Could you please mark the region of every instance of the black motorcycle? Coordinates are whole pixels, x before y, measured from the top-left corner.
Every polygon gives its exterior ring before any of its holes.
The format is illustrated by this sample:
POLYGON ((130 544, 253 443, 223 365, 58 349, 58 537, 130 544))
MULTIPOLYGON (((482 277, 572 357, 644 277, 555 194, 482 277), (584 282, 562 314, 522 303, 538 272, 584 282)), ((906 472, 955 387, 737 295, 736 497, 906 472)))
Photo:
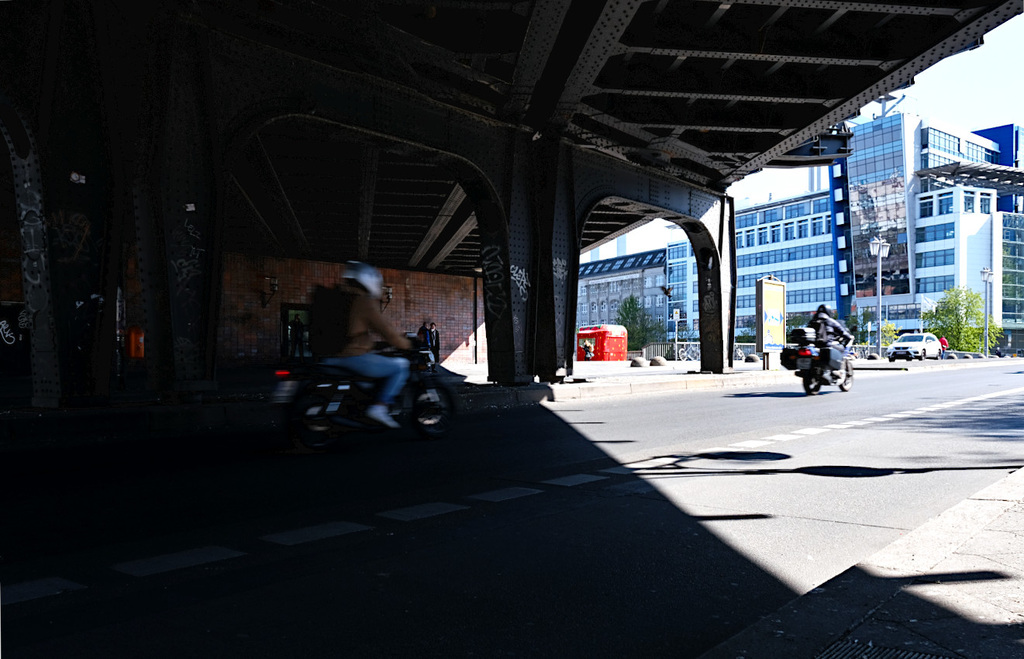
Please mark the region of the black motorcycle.
POLYGON ((782 352, 781 363, 785 368, 795 371, 795 375, 802 379, 804 390, 807 395, 816 395, 823 385, 837 385, 841 391, 846 392, 852 388, 853 384, 854 369, 853 364, 854 352, 848 347, 817 340, 814 328, 795 328, 790 335, 790 339, 797 347, 785 347, 782 352))
MULTIPOLYGON (((282 368, 275 371, 279 381, 272 395, 272 403, 281 406, 285 412, 289 437, 298 449, 327 450, 344 435, 351 432, 380 432, 388 428, 366 417, 364 412, 375 400, 379 380, 358 374, 342 367, 316 364, 294 368, 282 368)), ((389 412, 401 423, 410 424, 422 438, 432 440, 444 438, 450 430, 455 411, 454 394, 430 369, 429 351, 424 347, 406 351, 380 347, 379 353, 405 357, 410 363, 410 376, 389 412)))

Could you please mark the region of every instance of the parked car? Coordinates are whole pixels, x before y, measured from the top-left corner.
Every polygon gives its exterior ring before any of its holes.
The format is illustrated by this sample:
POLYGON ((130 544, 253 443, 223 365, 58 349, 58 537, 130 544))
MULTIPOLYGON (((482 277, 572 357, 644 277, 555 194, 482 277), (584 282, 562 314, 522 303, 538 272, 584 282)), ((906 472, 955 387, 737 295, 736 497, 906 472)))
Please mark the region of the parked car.
POLYGON ((887 347, 887 356, 890 362, 894 362, 898 358, 923 360, 927 358, 939 359, 942 351, 940 341, 933 333, 913 333, 899 336, 894 343, 887 347))

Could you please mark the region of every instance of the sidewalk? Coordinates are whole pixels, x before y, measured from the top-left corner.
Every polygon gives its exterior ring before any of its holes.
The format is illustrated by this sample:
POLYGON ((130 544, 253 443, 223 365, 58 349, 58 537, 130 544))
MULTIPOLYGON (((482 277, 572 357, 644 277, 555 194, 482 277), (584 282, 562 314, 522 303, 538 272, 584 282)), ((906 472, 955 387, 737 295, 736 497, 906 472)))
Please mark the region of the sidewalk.
POLYGON ((1010 659, 1024 656, 1024 470, 1019 470, 925 523, 876 554, 801 597, 703 655, 701 659, 1010 659))

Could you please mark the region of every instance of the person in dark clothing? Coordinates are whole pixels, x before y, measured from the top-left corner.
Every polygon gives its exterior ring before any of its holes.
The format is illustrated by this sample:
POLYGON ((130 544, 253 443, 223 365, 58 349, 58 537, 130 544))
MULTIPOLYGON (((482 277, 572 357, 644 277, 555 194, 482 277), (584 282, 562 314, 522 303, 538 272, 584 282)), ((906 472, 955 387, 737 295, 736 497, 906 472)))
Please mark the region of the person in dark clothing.
POLYGON ((815 330, 818 341, 826 345, 836 342, 842 343, 845 346, 849 345, 854 339, 853 335, 848 330, 843 323, 832 318, 828 308, 824 305, 820 305, 808 325, 815 330))
POLYGON ((435 323, 431 322, 430 325, 428 335, 430 349, 433 355, 432 372, 436 372, 437 365, 439 364, 439 358, 440 346, 439 333, 436 327, 435 323))
POLYGON ((305 327, 297 313, 288 325, 291 342, 290 358, 298 357, 300 361, 304 361, 303 342, 305 327))

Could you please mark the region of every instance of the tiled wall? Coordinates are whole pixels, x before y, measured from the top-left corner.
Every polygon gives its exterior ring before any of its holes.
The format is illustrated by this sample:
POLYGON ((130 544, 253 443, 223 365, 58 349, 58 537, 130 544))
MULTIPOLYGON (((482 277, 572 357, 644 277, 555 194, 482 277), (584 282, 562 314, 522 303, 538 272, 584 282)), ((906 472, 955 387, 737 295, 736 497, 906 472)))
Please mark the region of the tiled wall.
MULTIPOLYGON (((272 363, 281 359, 284 344, 282 308, 309 305, 314 287, 319 284, 332 285, 339 280, 344 269, 343 264, 225 254, 220 321, 218 329, 218 365, 228 365, 272 363), (269 292, 267 276, 277 277, 279 288, 265 309, 261 303, 260 292, 269 292)), ((474 363, 474 338, 477 342, 477 360, 486 364, 486 345, 482 291, 477 279, 428 273, 386 270, 382 271, 386 285, 393 287, 393 299, 383 313, 392 325, 401 331, 415 332, 424 320, 436 323, 441 339, 441 363, 474 363), (474 285, 477 285, 477 331, 474 337, 474 285)))

